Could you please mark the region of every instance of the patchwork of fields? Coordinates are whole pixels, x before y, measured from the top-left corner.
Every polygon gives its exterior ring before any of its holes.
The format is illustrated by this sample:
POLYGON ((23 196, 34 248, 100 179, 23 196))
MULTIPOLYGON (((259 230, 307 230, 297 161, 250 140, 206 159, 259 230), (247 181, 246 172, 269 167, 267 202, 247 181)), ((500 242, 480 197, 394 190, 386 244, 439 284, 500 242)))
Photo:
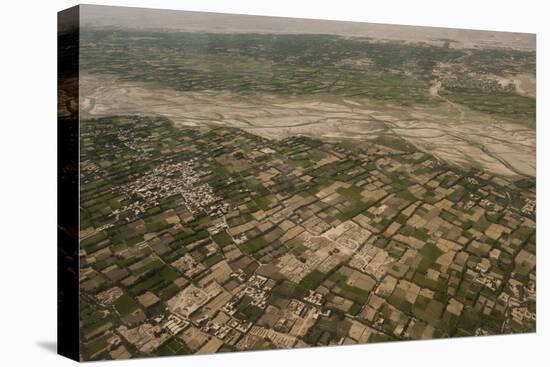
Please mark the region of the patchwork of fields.
POLYGON ((356 145, 326 142, 306 137, 294 137, 273 141, 233 128, 177 127, 162 117, 116 116, 81 121, 81 312, 83 359, 117 358, 356 343, 530 331, 535 329, 535 243, 534 180, 525 179, 512 182, 474 169, 467 171, 445 164, 407 144, 388 146, 383 142, 356 145))

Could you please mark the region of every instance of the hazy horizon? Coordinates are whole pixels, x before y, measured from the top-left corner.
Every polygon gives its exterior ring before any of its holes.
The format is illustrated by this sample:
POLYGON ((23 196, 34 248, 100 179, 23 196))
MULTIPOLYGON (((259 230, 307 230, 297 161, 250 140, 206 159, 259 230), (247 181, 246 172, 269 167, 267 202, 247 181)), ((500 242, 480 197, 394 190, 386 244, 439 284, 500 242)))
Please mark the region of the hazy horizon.
POLYGON ((106 28, 114 27, 124 29, 155 30, 216 33, 261 33, 284 34, 329 34, 347 37, 361 37, 379 40, 419 43, 443 44, 445 41, 452 40, 451 47, 464 48, 488 47, 495 48, 509 48, 525 50, 536 50, 536 34, 432 27, 353 22, 349 21, 321 20, 251 15, 232 14, 128 7, 118 7, 84 4, 86 11, 81 12, 81 27, 106 28))

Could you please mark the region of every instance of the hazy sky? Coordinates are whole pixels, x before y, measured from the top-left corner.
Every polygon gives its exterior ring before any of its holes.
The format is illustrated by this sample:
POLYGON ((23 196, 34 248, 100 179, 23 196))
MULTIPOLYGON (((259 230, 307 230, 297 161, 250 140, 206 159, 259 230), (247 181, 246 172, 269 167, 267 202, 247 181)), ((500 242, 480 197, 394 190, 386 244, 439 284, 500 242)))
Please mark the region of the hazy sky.
POLYGON ((453 29, 445 28, 389 25, 366 23, 275 17, 240 15, 213 13, 121 7, 113 7, 90 5, 82 5, 81 12, 81 22, 83 26, 131 28, 136 29, 162 29, 172 31, 207 32, 216 33, 279 33, 294 34, 298 33, 317 34, 332 34, 353 37, 369 37, 377 39, 396 40, 415 42, 441 43, 440 39, 450 39, 456 41, 455 47, 509 47, 518 49, 535 50, 535 38, 534 34, 453 29))

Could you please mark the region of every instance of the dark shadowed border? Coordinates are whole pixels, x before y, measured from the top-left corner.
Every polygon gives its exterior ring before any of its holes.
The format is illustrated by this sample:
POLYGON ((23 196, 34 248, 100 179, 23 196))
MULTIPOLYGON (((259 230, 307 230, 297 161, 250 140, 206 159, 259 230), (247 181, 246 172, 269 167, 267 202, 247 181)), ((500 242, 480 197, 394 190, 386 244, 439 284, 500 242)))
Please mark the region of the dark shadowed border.
POLYGON ((58 82, 57 169, 58 243, 57 283, 58 291, 57 338, 57 353, 74 360, 79 360, 79 292, 78 259, 79 237, 79 215, 78 196, 79 192, 78 177, 78 153, 79 113, 78 109, 79 93, 78 83, 79 61, 79 6, 58 12, 58 82))

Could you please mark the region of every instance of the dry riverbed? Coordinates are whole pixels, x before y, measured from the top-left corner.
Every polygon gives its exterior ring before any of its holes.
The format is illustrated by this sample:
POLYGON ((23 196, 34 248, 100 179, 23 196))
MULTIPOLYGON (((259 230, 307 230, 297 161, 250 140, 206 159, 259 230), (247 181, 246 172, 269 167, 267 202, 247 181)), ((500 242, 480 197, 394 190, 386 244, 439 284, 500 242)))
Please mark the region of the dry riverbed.
POLYGON ((425 106, 405 107, 372 101, 362 98, 345 99, 331 96, 296 97, 265 94, 241 95, 220 91, 182 92, 164 88, 155 88, 142 83, 119 81, 113 77, 101 75, 83 75, 81 79, 81 98, 80 103, 82 116, 102 116, 120 114, 162 115, 170 119, 178 126, 222 126, 235 127, 271 139, 278 139, 300 134, 318 138, 332 138, 369 140, 385 134, 395 134, 405 139, 419 148, 453 164, 464 167, 475 165, 494 174, 511 177, 518 176, 535 176, 535 130, 509 120, 472 111, 464 107, 442 102, 435 106, 425 106))

